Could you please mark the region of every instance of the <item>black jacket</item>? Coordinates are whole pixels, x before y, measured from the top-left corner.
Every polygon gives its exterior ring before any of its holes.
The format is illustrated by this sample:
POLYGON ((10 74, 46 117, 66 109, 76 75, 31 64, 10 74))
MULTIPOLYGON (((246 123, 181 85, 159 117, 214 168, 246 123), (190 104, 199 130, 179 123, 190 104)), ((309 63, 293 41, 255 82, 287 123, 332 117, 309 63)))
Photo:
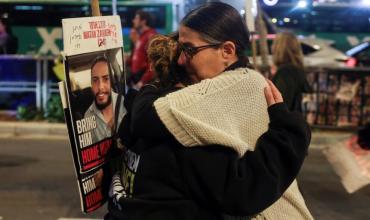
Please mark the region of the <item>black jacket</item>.
POLYGON ((281 65, 278 69, 275 75, 272 79, 272 81, 276 86, 282 94, 284 101, 287 105, 290 111, 296 110, 294 111, 302 111, 301 105, 302 101, 302 93, 311 93, 312 89, 309 84, 306 78, 306 75, 303 69, 300 68, 293 65, 281 65))

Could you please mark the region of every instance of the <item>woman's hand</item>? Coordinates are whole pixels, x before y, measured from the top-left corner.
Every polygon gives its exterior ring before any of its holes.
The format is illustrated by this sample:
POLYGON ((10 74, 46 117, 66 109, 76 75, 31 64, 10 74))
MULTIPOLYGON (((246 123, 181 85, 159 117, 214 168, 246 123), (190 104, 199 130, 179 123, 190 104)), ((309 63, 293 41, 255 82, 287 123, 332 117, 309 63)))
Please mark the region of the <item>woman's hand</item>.
POLYGON ((269 80, 267 78, 268 86, 266 86, 264 90, 267 103, 269 107, 274 104, 283 102, 283 99, 281 94, 274 84, 269 80))

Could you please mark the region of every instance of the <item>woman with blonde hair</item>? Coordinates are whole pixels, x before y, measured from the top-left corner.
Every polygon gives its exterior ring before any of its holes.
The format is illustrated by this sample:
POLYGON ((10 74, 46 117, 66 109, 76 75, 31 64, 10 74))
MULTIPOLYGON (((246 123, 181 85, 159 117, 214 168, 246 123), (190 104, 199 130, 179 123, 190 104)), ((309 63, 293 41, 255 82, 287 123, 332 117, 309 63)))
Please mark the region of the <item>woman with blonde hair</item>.
POLYGON ((301 105, 302 97, 302 93, 307 93, 311 91, 311 89, 307 81, 306 76, 304 71, 303 52, 302 54, 301 44, 294 34, 290 32, 282 32, 277 34, 272 46, 272 50, 273 62, 277 71, 273 75, 272 81, 276 86, 282 94, 284 101, 287 105, 290 110, 302 111, 301 105))

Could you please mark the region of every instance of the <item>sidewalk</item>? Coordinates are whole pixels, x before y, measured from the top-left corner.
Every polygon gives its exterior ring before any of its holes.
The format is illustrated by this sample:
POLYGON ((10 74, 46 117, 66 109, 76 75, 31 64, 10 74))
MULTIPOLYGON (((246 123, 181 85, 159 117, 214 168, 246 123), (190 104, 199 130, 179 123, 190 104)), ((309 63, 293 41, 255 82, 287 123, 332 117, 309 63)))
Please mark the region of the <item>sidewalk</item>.
POLYGON ((45 138, 68 138, 68 134, 66 124, 62 123, 50 123, 45 121, 37 122, 29 122, 7 121, 0 121, 0 138, 13 137, 22 137, 45 138))
POLYGON ((321 149, 333 146, 348 139, 352 136, 356 134, 357 131, 344 131, 324 130, 312 129, 312 135, 310 147, 312 149, 321 149))

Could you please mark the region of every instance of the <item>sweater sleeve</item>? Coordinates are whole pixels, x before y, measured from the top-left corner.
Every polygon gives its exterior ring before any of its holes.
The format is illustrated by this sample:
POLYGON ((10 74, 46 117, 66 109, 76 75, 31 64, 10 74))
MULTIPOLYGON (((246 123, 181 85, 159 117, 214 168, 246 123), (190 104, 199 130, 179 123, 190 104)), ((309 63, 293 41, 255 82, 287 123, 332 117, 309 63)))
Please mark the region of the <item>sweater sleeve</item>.
POLYGON ((271 118, 268 131, 266 132, 258 139, 255 151, 247 151, 241 158, 233 151, 222 146, 213 145, 206 148, 199 147, 182 149, 182 157, 180 164, 188 190, 191 196, 203 206, 216 211, 220 211, 232 215, 237 215, 242 216, 249 215, 253 215, 262 211, 279 199, 296 177, 304 160, 310 141, 311 134, 308 125, 299 113, 289 112, 284 104, 277 104, 270 107, 268 111, 271 118))

